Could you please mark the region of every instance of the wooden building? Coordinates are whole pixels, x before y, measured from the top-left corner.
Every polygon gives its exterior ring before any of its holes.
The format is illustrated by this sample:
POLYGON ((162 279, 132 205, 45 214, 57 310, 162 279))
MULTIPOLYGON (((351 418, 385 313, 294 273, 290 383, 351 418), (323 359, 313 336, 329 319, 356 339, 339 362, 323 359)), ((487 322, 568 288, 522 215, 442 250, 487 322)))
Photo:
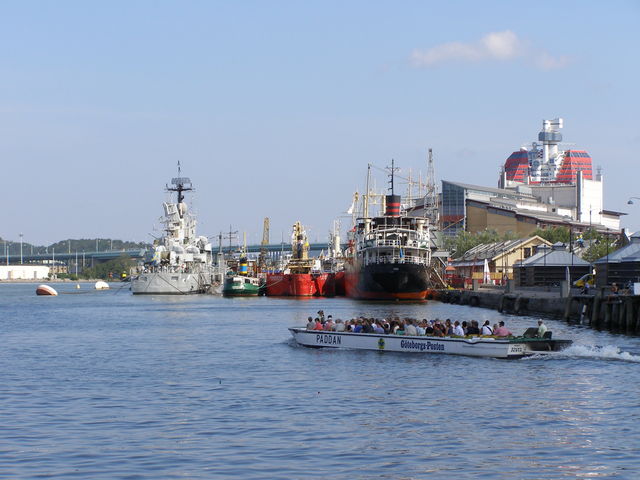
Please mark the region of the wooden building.
POLYGON ((538 248, 538 252, 533 256, 514 265, 514 278, 516 282, 516 286, 554 286, 567 279, 567 271, 570 283, 591 272, 592 267, 589 263, 568 250, 566 244, 558 243, 550 247, 546 246, 542 246, 538 248))
POLYGON ((616 283, 623 288, 635 282, 640 282, 640 231, 630 237, 630 243, 623 247, 595 261, 594 264, 596 271, 596 287, 604 287, 616 283))
POLYGON ((454 286, 470 285, 475 278, 485 284, 488 279, 493 284, 503 284, 507 279, 513 279, 513 266, 516 262, 524 260, 536 254, 537 250, 540 246, 551 245, 548 241, 538 236, 479 245, 467 251, 460 257, 456 258, 449 262, 449 268, 454 268, 452 276, 454 286), (485 271, 485 261, 488 268, 488 276, 485 271))

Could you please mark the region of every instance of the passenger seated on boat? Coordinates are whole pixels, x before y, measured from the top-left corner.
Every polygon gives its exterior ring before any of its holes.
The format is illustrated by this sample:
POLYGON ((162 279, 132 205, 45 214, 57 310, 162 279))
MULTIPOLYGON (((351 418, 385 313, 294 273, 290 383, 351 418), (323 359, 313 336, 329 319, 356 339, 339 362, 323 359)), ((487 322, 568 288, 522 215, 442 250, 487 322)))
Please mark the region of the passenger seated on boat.
POLYGON ((490 321, 486 320, 483 325, 481 330, 481 334, 484 335, 491 335, 493 334, 493 330, 490 325, 490 321))
POLYGON ((424 321, 420 322, 416 325, 417 334, 421 336, 424 336, 426 333, 426 326, 424 321))
POLYGON ((390 333, 395 334, 400 334, 398 335, 404 334, 404 326, 405 325, 401 324, 400 320, 396 318, 396 319, 392 320, 391 325, 390 333))
POLYGON ((467 329, 467 335, 479 335, 480 333, 479 325, 477 321, 476 320, 472 320, 470 325, 467 329))
POLYGON ((335 329, 333 329, 337 332, 344 332, 345 330, 345 325, 341 319, 337 319, 335 325, 335 329))
POLYGON ((438 337, 444 337, 445 335, 443 327, 444 326, 438 322, 440 321, 436 321, 433 326, 433 334, 431 335, 438 337))
POLYGON ((374 333, 374 330, 369 320, 365 318, 363 322, 362 333, 374 333))
POLYGON ((391 330, 391 326, 388 320, 384 319, 383 319, 381 323, 381 327, 383 328, 385 334, 389 334, 391 330))
POLYGON ((314 330, 316 325, 312 317, 310 315, 308 318, 308 322, 306 326, 306 329, 309 330, 314 330))
POLYGON ((433 335, 434 331, 433 324, 433 320, 429 321, 431 322, 426 322, 425 329, 425 335, 433 335))
POLYGON ((512 332, 508 330, 505 326, 505 325, 504 321, 500 321, 499 324, 498 328, 494 330, 493 334, 498 337, 502 337, 513 336, 512 332))
POLYGON ((317 316, 315 320, 315 325, 314 330, 322 330, 324 329, 319 317, 318 319, 317 316))
POLYGON ((363 328, 362 321, 361 319, 358 319, 353 329, 353 332, 356 333, 361 333, 363 328))
POLYGON ((453 335, 453 326, 450 319, 446 319, 443 332, 444 330, 445 335, 453 335))
POLYGON ((538 321, 538 326, 537 337, 541 338, 545 338, 544 337, 545 332, 546 334, 547 328, 543 321, 541 320, 538 321))
POLYGON ((376 333, 385 333, 383 328, 382 327, 379 323, 374 321, 372 325, 371 325, 373 328, 373 332, 376 333))
POLYGON ((330 315, 322 328, 326 331, 333 331, 335 326, 335 325, 331 317, 330 315))
POLYGON ((405 329, 405 335, 415 336, 419 335, 418 334, 417 330, 411 319, 406 319, 405 322, 405 326, 404 331, 405 329))
POLYGON ((453 335, 460 336, 465 336, 464 330, 463 329, 459 321, 456 320, 454 323, 453 331, 453 335))

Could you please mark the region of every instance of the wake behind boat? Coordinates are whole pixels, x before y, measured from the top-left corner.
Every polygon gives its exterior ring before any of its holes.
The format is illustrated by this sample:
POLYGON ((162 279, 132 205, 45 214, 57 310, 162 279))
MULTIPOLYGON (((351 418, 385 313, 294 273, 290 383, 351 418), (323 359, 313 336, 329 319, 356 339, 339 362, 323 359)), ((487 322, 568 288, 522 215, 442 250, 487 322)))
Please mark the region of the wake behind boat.
POLYGON ((318 348, 322 347, 418 353, 435 353, 513 359, 563 350, 572 344, 572 340, 553 340, 549 338, 514 337, 506 338, 499 338, 478 336, 470 337, 440 337, 369 333, 340 332, 316 330, 308 330, 303 327, 293 327, 288 329, 297 343, 304 346, 318 348))

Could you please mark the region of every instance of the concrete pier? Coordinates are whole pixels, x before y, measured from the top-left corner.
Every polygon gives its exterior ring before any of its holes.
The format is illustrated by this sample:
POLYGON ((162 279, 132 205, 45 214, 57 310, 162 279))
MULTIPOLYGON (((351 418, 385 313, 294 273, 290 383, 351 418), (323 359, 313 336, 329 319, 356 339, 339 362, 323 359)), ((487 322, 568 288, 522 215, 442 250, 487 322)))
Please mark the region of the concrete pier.
POLYGON ((496 288, 477 288, 470 290, 440 290, 438 298, 442 302, 494 309, 502 312, 520 315, 541 315, 562 318, 569 322, 590 326, 594 328, 629 334, 640 334, 640 295, 613 295, 603 289, 591 295, 575 293, 566 287, 562 289, 556 289, 496 288))

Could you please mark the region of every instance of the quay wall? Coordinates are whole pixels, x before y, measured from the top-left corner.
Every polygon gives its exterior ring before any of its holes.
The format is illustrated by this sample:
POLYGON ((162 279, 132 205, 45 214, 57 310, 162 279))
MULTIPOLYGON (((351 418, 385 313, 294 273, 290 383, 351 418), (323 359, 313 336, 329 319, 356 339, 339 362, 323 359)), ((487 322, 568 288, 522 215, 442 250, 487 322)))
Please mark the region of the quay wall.
POLYGON ((498 289, 454 290, 439 290, 436 298, 443 302, 497 310, 501 312, 519 315, 540 315, 561 318, 569 322, 589 326, 593 328, 634 335, 640 334, 640 295, 614 295, 604 290, 588 295, 569 292, 563 297, 560 291, 541 291, 522 289, 508 290, 500 288, 498 289))

